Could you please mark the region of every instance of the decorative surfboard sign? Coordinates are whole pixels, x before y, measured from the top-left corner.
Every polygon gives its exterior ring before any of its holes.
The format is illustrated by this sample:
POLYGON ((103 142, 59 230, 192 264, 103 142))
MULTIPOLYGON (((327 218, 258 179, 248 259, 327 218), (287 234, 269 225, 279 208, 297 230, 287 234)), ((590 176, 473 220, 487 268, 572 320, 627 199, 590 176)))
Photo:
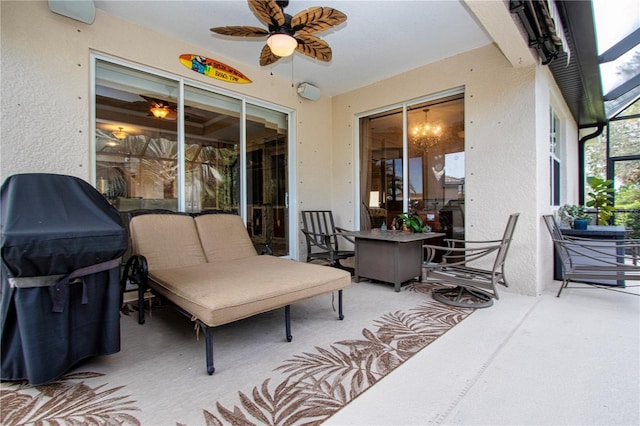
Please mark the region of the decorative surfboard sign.
POLYGON ((242 73, 236 69, 230 66, 210 58, 198 55, 190 54, 182 54, 179 58, 181 63, 186 67, 196 72, 213 78, 231 83, 242 84, 252 83, 252 81, 242 73))

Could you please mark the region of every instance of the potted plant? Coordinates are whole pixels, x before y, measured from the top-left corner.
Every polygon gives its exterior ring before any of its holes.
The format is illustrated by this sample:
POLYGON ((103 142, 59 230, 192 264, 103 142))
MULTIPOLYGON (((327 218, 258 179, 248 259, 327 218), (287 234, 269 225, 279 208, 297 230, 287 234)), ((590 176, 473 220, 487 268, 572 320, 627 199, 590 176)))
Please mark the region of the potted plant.
POLYGON ((587 195, 591 198, 586 202, 586 206, 596 208, 598 215, 597 225, 607 225, 615 209, 613 205, 613 198, 612 194, 616 191, 610 186, 613 184, 613 180, 606 180, 593 176, 587 177, 587 182, 591 188, 591 191, 587 195))
POLYGON ((569 224, 569 226, 575 229, 586 229, 591 219, 590 215, 585 211, 585 206, 581 205, 570 204, 566 204, 558 210, 558 212, 561 220, 569 224))
POLYGON ((398 214, 394 220, 395 228, 396 229, 406 230, 408 232, 414 232, 418 233, 423 231, 424 224, 420 216, 414 213, 407 212, 405 213, 398 214))

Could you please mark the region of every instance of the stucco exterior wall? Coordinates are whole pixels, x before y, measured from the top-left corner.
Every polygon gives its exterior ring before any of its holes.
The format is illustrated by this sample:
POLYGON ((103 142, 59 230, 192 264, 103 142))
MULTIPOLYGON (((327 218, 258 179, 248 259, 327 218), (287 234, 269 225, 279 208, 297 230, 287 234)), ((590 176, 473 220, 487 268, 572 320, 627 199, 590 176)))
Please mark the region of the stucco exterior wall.
MULTIPOLYGON (((562 125, 557 129, 560 148, 559 156, 561 163, 562 172, 560 188, 561 204, 568 203, 578 203, 578 131, 568 108, 561 96, 560 92, 547 67, 538 67, 536 73, 536 114, 538 118, 536 122, 536 154, 539 164, 537 176, 537 206, 538 217, 547 214, 555 214, 555 208, 550 205, 550 195, 549 150, 550 106, 554 111, 562 125)), ((537 245, 536 268, 542 279, 537 290, 541 291, 548 280, 543 279, 553 276, 553 262, 549 261, 553 248, 547 229, 543 222, 539 220, 537 234, 537 245)))
POLYGON ((521 212, 508 260, 507 273, 511 291, 531 295, 538 295, 550 280, 547 269, 537 269, 539 265, 551 263, 551 249, 544 238, 540 215, 549 211, 548 138, 549 92, 556 89, 549 72, 537 66, 513 68, 496 47, 491 45, 453 57, 333 98, 334 183, 338 189, 334 190, 334 208, 340 216, 354 220, 359 206, 353 202, 357 193, 356 141, 354 133, 355 116, 381 107, 463 86, 465 97, 465 165, 466 169, 465 192, 466 201, 465 211, 466 237, 473 240, 494 239, 501 236, 510 213, 521 212))

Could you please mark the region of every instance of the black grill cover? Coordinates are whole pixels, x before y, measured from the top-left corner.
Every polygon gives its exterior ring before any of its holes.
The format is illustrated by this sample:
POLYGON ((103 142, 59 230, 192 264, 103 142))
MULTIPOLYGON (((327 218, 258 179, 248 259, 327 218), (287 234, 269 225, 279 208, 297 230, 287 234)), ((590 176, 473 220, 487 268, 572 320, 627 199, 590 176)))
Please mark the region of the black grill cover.
POLYGON ((2 321, 0 333, 2 380, 26 380, 33 385, 42 384, 57 378, 79 361, 90 356, 111 354, 120 350, 119 312, 120 306, 119 272, 118 261, 127 248, 127 236, 117 210, 98 192, 91 185, 76 177, 51 174, 21 174, 8 177, 0 189, 0 248, 2 260, 0 271, 0 317, 2 321), (86 267, 98 270, 82 276, 79 281, 68 285, 61 285, 65 276, 86 267), (59 309, 53 309, 57 299, 59 309))

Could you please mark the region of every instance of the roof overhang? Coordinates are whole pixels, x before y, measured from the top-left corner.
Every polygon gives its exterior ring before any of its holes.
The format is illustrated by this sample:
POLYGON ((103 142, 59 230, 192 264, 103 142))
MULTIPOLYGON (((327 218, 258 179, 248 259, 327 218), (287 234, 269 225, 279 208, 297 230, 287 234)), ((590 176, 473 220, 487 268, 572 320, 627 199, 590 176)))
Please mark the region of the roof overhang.
POLYGON ((557 5, 565 31, 565 35, 571 54, 569 65, 566 57, 567 53, 560 54, 557 59, 549 64, 550 69, 579 127, 588 127, 606 122, 607 116, 605 111, 596 37, 593 10, 591 1, 558 1, 557 5))
POLYGON ((593 11, 591 1, 558 1, 554 2, 526 0, 510 0, 510 10, 519 17, 528 39, 529 47, 535 50, 543 65, 548 65, 551 72, 574 118, 580 127, 589 127, 595 124, 605 122, 606 118, 597 50, 593 11), (552 6, 557 10, 558 17, 549 12, 552 6))

